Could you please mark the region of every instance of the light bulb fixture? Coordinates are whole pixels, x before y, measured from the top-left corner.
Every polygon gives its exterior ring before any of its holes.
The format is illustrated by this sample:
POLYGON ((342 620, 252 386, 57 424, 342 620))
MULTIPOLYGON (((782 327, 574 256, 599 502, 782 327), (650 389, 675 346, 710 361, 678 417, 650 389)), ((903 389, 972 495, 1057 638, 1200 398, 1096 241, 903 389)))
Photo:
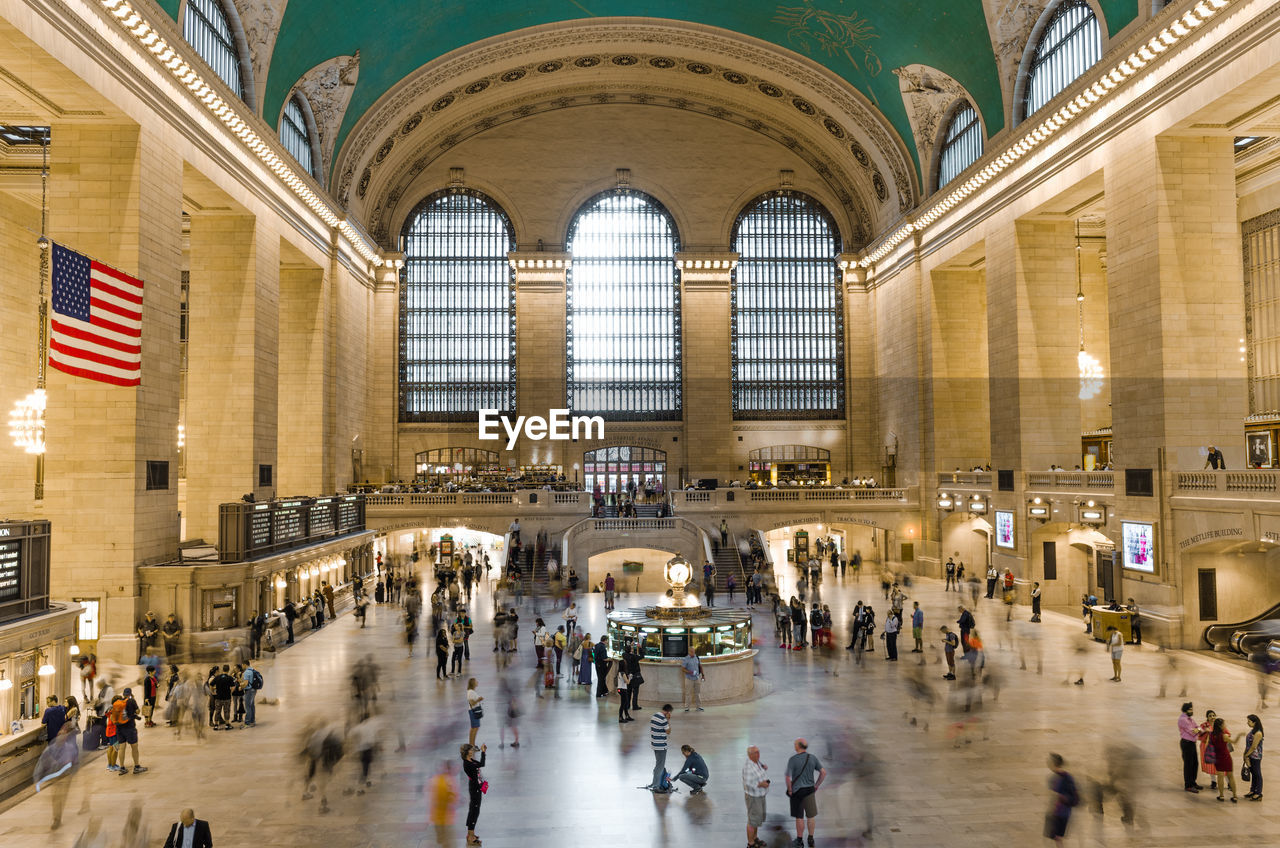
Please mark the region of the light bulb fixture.
POLYGON ((11 689, 13 685, 12 681, 8 679, 4 676, 5 673, 3 669, 0 669, 0 692, 7 691, 11 689))
POLYGON ((1101 392, 1104 375, 1102 367, 1098 359, 1087 353, 1085 346, 1083 311, 1084 297, 1082 283, 1080 229, 1079 219, 1075 221, 1075 250, 1077 285, 1076 301, 1077 305, 1079 338, 1078 365, 1079 384, 1078 399, 1089 400, 1095 397, 1101 392))
POLYGON ((282 577, 278 577, 274 584, 277 589, 285 589, 287 585, 286 580, 282 577))
POLYGON ((72 644, 69 648, 69 652, 71 656, 77 656, 81 653, 78 644, 72 644))
POLYGON ((37 675, 41 677, 48 677, 53 675, 57 672, 53 665, 48 662, 48 658, 41 652, 40 657, 43 661, 37 671, 37 675))
POLYGON ((177 446, 179 450, 183 449, 185 445, 185 428, 184 424, 179 423, 177 429, 177 446))
POLYGON ((9 433, 15 446, 30 454, 39 456, 45 453, 45 440, 47 397, 44 388, 38 388, 16 403, 9 413, 9 433))

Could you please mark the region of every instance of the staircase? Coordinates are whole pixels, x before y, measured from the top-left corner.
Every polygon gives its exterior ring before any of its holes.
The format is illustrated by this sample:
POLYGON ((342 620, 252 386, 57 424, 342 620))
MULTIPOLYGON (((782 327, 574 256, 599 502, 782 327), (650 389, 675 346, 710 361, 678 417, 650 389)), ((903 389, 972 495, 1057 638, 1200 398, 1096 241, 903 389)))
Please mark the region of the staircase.
MULTIPOLYGON (((635 504, 635 518, 655 518, 659 517, 659 504, 635 504)), ((619 511, 617 505, 604 505, 604 511, 603 518, 619 518, 619 511)))
MULTIPOLYGON (((735 591, 735 600, 738 592, 745 592, 745 574, 738 550, 736 537, 730 533, 729 543, 716 549, 713 561, 715 572, 713 579, 717 594, 725 597, 727 603, 727 577, 732 573, 735 577, 737 584, 735 591)), ((718 544, 719 532, 716 528, 712 537, 718 544)))

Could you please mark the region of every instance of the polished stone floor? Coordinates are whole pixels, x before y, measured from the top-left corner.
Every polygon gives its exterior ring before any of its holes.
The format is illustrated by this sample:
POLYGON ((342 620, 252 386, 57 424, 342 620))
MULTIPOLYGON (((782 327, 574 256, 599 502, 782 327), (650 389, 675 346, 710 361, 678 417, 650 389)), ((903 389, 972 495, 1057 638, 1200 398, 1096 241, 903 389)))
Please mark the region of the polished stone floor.
MULTIPOLYGON (((1211 795, 1182 792, 1176 728, 1181 680, 1169 680, 1169 698, 1156 697, 1171 665, 1152 648, 1126 650, 1123 683, 1110 683, 1110 661, 1101 643, 1084 643, 1078 617, 1048 612, 1038 627, 1025 622, 1029 610, 1018 606, 1012 627, 999 601, 980 600, 977 619, 987 644, 990 679, 982 705, 965 714, 963 690, 940 679, 937 626, 955 621, 958 596, 920 579, 910 591, 926 611, 926 654, 911 654, 908 632, 899 663, 886 663, 881 645, 858 666, 846 650, 779 651, 768 611, 755 617, 763 695, 747 703, 673 715, 672 748, 688 741, 706 756, 713 776, 706 795, 658 797, 636 788, 648 782, 652 764, 645 718, 621 728, 616 721, 616 698, 606 703, 567 686, 559 699, 535 699, 527 632, 533 604, 526 598, 521 651, 506 675, 524 691, 520 749, 498 748, 499 698, 493 697, 478 739, 489 744, 488 791, 477 831, 488 847, 744 845, 744 808, 739 776, 747 745, 757 744, 776 779, 762 836, 772 846, 786 845, 790 830, 781 776, 795 736, 805 736, 830 773, 819 799, 818 846, 1024 846, 1041 844, 1049 751, 1061 752, 1082 784, 1102 772, 1102 751, 1109 745, 1132 746, 1125 771, 1137 790, 1137 822, 1128 828, 1111 800, 1100 817, 1081 805, 1073 819, 1066 844, 1181 847, 1268 844, 1280 842, 1280 789, 1263 803, 1218 804, 1211 795), (1081 667, 1086 685, 1067 684, 1081 667)), ((363 632, 349 614, 264 664, 266 695, 279 703, 260 706, 257 728, 178 739, 165 727, 141 731, 145 775, 110 775, 99 755, 76 774, 64 828, 50 835, 48 794, 29 797, 0 814, 0 847, 71 846, 91 817, 98 817, 111 846, 119 845, 127 809, 135 798, 143 803, 151 840, 137 844, 160 845, 170 823, 186 805, 211 822, 215 846, 402 846, 463 845, 464 803, 451 833, 440 834, 429 825, 428 780, 466 739, 464 680, 436 682, 431 647, 421 642, 415 658, 406 657, 399 617, 386 606, 373 609, 363 632), (380 706, 387 722, 372 789, 363 795, 342 795, 355 782, 355 758, 344 758, 328 792, 332 811, 320 815, 317 800, 302 801, 299 731, 312 716, 335 720, 346 713, 352 662, 371 651, 382 667, 380 706), (86 793, 90 812, 77 814, 86 793)), ((1198 714, 1212 706, 1239 732, 1258 698, 1251 671, 1208 656, 1175 654, 1198 714)), ((859 597, 886 609, 874 577, 843 581, 828 576, 821 589, 846 643, 848 612, 859 597)), ((490 601, 487 586, 480 595, 476 649, 465 673, 480 680, 480 693, 496 696, 499 687, 488 623, 490 601)), ((583 598, 581 626, 598 634, 603 621, 602 595, 583 598)), ((622 598, 618 606, 639 605, 641 598, 622 598)))

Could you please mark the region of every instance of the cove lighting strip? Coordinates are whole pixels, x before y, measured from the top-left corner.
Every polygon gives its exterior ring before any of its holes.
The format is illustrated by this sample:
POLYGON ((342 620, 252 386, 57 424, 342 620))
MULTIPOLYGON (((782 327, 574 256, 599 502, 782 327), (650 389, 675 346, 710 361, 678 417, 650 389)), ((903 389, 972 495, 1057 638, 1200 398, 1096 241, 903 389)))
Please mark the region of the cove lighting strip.
POLYGON ((886 238, 875 250, 858 261, 859 266, 867 268, 885 257, 914 232, 920 232, 974 192, 1008 169, 1016 161, 1042 143, 1048 140, 1077 118, 1089 112, 1127 80, 1190 34, 1235 0, 1200 0, 1194 6, 1101 76, 1097 81, 1051 115, 960 186, 952 190, 917 219, 903 225, 886 238))
POLYGON ((230 130, 316 214, 331 228, 338 229, 362 257, 375 267, 383 264, 381 257, 359 231, 310 188, 300 175, 262 139, 259 134, 239 117, 235 108, 224 101, 160 34, 125 0, 99 0, 109 13, 144 47, 219 120, 230 130))

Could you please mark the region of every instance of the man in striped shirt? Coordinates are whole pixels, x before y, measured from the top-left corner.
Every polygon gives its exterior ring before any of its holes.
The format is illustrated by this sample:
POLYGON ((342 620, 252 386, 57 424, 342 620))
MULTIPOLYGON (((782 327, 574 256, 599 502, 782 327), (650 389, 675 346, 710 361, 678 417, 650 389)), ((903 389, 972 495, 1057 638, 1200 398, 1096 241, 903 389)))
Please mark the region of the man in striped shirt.
POLYGON ((662 709, 651 717, 650 726, 651 745, 655 756, 655 764, 652 781, 648 788, 654 791, 670 791, 661 788, 663 773, 665 766, 670 725, 670 719, 673 709, 672 705, 668 703, 663 705, 662 709))

